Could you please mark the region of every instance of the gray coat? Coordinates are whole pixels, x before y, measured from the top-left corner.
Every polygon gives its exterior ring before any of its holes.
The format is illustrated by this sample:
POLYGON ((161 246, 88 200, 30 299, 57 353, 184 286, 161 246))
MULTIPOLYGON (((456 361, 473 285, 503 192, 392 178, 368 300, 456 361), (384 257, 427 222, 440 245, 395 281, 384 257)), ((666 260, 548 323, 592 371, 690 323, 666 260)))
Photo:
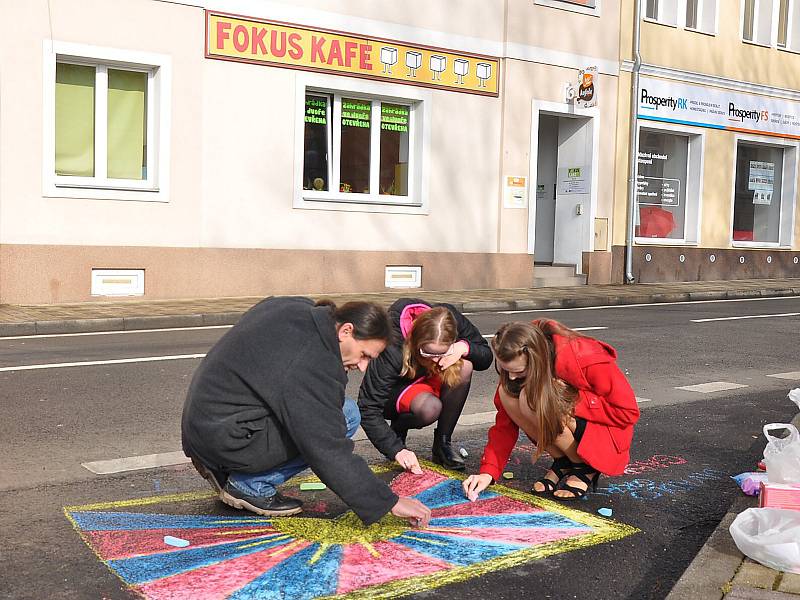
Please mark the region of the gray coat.
POLYGON ((376 478, 364 460, 353 453, 354 445, 346 436, 343 406, 347 376, 343 367, 334 320, 329 307, 315 307, 310 299, 296 297, 267 298, 249 310, 234 327, 215 344, 195 372, 184 407, 182 421, 182 440, 185 453, 196 457, 213 469, 251 473, 265 472, 300 454, 322 481, 344 500, 366 524, 372 524, 392 509, 398 498, 385 483, 376 478))

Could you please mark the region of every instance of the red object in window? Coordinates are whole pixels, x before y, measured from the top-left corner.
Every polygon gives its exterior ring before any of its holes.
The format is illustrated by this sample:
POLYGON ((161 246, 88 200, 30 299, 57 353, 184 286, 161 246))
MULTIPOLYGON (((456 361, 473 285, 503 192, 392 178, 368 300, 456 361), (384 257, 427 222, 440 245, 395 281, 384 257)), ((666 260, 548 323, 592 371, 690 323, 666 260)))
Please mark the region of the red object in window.
POLYGON ((733 230, 733 241, 753 241, 754 237, 754 233, 751 229, 750 231, 746 230, 733 230))
POLYGON ((674 215, 669 211, 657 206, 645 206, 640 208, 640 224, 637 229, 637 236, 644 237, 665 238, 675 229, 675 222, 674 215))

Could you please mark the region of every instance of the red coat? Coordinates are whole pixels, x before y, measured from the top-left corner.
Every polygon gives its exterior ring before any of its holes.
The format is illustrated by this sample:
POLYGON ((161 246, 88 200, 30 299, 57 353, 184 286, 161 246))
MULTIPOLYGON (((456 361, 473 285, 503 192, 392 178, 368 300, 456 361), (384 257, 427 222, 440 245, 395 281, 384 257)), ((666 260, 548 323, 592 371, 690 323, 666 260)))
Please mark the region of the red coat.
MULTIPOLYGON (((633 435, 633 426, 639 418, 639 411, 632 388, 616 364, 616 350, 606 343, 586 337, 569 339, 555 334, 553 340, 555 351, 555 375, 578 390, 578 398, 575 408, 575 416, 586 420, 587 424, 577 451, 580 457, 590 466, 607 475, 621 475, 629 461, 629 450, 633 435)), ((489 430, 487 443, 482 458, 480 472, 490 474, 494 480, 498 480, 518 439, 519 427, 511 419, 500 401, 499 386, 494 398, 494 404, 497 409, 496 422, 489 430)))

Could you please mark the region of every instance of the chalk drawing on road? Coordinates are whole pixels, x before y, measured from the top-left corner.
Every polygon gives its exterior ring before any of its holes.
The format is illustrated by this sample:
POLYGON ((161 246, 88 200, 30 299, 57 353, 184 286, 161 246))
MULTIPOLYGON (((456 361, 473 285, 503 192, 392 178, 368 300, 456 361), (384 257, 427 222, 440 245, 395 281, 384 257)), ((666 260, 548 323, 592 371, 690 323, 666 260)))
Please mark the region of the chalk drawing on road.
POLYGON ((432 509, 433 517, 428 530, 412 529, 402 520, 390 515, 368 528, 350 511, 333 518, 299 517, 267 518, 254 515, 164 514, 129 510, 212 497, 211 493, 179 494, 64 508, 65 515, 100 560, 129 587, 146 599, 216 597, 232 599, 286 597, 300 599, 331 597, 354 599, 390 598, 420 592, 553 555, 618 539, 638 532, 636 528, 499 485, 483 492, 477 502, 467 502, 461 489, 462 476, 425 462, 422 477, 400 472, 390 484, 396 494, 416 497, 432 509), (164 544, 166 535, 190 541, 183 549, 164 544))

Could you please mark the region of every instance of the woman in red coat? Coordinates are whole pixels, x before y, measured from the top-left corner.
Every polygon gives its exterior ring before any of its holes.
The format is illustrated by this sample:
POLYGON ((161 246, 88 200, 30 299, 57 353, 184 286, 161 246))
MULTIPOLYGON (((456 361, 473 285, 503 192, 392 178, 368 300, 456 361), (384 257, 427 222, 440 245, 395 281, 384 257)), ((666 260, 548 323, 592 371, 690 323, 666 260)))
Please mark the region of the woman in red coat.
POLYGON ((499 479, 522 429, 537 445, 533 462, 545 451, 555 459, 546 474, 534 483, 532 493, 551 494, 560 499, 574 499, 584 497, 591 486, 595 491, 600 474, 621 475, 628 463, 634 425, 640 416, 632 388, 616 364, 616 351, 608 344, 580 334, 553 320, 537 320, 530 323, 514 322, 502 326, 492 342, 500 378, 494 401, 497 410, 496 423, 490 428, 479 474, 468 477, 462 485, 469 500, 476 500, 479 493, 499 479))

